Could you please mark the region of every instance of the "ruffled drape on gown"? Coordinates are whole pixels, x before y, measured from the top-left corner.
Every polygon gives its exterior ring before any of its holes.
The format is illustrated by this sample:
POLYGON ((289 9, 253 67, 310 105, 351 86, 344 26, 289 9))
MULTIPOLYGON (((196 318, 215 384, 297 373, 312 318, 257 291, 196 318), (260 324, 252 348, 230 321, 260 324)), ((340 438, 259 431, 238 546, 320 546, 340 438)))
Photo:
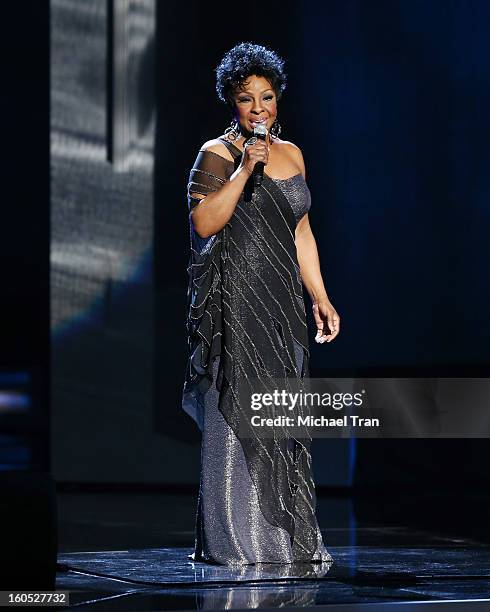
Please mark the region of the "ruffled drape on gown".
MULTIPOLYGON (((190 249, 187 323, 189 358, 183 392, 183 408, 198 424, 203 434, 200 494, 198 504, 194 558, 218 563, 289 563, 301 561, 330 561, 331 557, 324 547, 315 514, 316 501, 311 462, 311 439, 305 429, 305 437, 294 437, 279 431, 277 436, 267 438, 242 432, 244 408, 239 402, 240 386, 249 380, 292 379, 300 381, 309 374, 309 352, 305 309, 294 237, 297 220, 291 203, 275 181, 265 174, 262 186, 254 191, 252 181, 248 182, 229 221, 217 234, 203 239, 194 230, 190 215, 190 249)), ((200 151, 190 173, 188 191, 190 211, 199 201, 193 194, 208 194, 220 188, 233 172, 240 160, 241 151, 224 140, 235 162, 211 151, 200 151)))

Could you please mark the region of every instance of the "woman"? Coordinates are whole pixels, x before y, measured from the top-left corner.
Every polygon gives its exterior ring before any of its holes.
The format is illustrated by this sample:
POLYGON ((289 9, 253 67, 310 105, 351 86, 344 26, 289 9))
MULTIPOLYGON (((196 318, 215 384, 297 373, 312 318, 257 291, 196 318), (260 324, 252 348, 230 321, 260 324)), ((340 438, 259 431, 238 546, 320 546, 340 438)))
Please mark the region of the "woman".
POLYGON ((282 61, 273 51, 250 43, 241 43, 226 53, 216 71, 218 97, 228 104, 233 116, 232 124, 221 137, 204 143, 190 173, 188 188, 191 252, 189 267, 188 314, 189 361, 183 393, 183 409, 196 420, 202 432, 201 477, 197 514, 195 550, 190 559, 225 564, 283 563, 332 561, 323 543, 315 514, 316 500, 311 466, 310 437, 279 436, 275 429, 267 436, 245 435, 240 428, 246 410, 240 400, 240 384, 292 378, 300 382, 308 375, 309 351, 302 281, 312 300, 318 343, 331 342, 339 332, 340 319, 328 298, 321 275, 316 243, 307 218, 310 200, 300 148, 279 138, 277 103, 287 84, 282 61), (256 162, 265 164, 262 184, 255 187, 253 173, 256 162), (265 125, 268 133, 265 141, 253 138, 255 125, 265 125))

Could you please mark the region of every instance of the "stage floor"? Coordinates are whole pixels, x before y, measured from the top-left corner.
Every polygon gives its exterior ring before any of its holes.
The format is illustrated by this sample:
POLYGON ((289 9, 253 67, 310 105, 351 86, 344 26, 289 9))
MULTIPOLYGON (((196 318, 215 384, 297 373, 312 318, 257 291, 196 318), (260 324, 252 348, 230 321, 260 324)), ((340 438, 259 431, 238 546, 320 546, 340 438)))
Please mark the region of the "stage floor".
MULTIPOLYGON (((194 496, 142 495, 62 495, 60 499, 60 551, 58 561, 57 589, 70 590, 70 604, 90 603, 96 610, 170 610, 327 607, 340 606, 339 610, 397 609, 401 604, 411 603, 410 610, 434 609, 437 602, 444 603, 444 610, 486 610, 490 610, 490 553, 487 530, 476 514, 470 524, 467 514, 450 530, 447 510, 445 517, 440 514, 440 530, 435 529, 430 521, 422 526, 416 512, 402 524, 393 524, 393 513, 379 515, 380 522, 363 523, 356 518, 356 503, 349 499, 318 498, 319 525, 331 524, 322 530, 325 544, 334 559, 334 563, 285 565, 271 564, 231 567, 194 562, 187 557, 192 551, 194 508, 194 496)), ((378 505, 379 500, 363 500, 364 508, 378 505)), ((441 501, 439 511, 448 506, 441 501)))

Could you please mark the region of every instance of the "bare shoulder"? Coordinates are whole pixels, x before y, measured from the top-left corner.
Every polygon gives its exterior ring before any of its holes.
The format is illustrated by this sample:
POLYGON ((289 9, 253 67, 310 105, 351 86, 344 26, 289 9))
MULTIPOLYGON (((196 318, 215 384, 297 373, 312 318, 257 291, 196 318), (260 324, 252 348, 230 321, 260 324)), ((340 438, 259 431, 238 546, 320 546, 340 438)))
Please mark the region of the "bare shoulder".
POLYGON ((278 139, 275 144, 279 145, 284 154, 290 158, 298 167, 303 175, 305 175, 305 167, 303 155, 301 149, 297 145, 292 142, 278 139))
POLYGON ((297 145, 290 141, 281 140, 279 143, 284 150, 286 152, 290 155, 295 157, 299 159, 303 159, 303 157, 301 149, 297 145))
POLYGON ((206 141, 200 148, 200 150, 205 151, 209 151, 217 154, 233 162, 233 157, 227 148, 222 141, 217 138, 206 141))

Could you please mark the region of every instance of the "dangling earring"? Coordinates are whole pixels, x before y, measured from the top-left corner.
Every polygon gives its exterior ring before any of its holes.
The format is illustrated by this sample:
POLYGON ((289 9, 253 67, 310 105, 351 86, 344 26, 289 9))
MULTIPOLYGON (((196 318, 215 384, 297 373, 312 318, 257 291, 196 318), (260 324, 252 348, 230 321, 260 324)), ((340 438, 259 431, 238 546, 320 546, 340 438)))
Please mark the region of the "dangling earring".
POLYGON ((235 118, 233 118, 229 127, 225 129, 224 134, 226 136, 231 140, 234 141, 238 140, 242 135, 239 127, 239 123, 237 122, 235 118))
POLYGON ((273 139, 277 139, 282 129, 277 119, 276 119, 272 125, 269 131, 270 138, 273 139))

